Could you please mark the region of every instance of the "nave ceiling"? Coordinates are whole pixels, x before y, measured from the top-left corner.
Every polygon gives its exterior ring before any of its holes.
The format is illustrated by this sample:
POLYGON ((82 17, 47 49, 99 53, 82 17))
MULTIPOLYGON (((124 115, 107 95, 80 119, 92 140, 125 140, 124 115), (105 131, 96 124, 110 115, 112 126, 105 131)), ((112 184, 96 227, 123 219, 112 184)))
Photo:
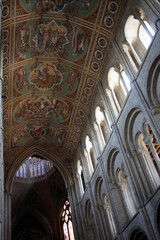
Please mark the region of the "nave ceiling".
POLYGON ((3 115, 5 170, 8 171, 12 163, 13 155, 31 146, 43 146, 68 165, 73 159, 80 136, 87 117, 96 88, 96 85, 100 78, 103 66, 107 58, 107 54, 111 40, 115 32, 121 12, 123 9, 124 0, 118 0, 111 1, 103 0, 16 0, 3 0, 2 23, 3 53, 3 115))

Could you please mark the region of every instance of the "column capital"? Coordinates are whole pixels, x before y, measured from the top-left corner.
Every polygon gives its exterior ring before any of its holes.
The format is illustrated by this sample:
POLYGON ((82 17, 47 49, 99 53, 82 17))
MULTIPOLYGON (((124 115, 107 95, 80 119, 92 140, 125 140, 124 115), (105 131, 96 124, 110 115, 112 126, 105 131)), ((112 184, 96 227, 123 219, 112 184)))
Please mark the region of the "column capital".
POLYGON ((114 70, 118 73, 120 73, 120 68, 121 70, 120 65, 120 64, 118 60, 116 60, 114 66, 114 70))
POLYGON ((153 139, 153 135, 151 134, 145 134, 143 140, 145 141, 143 142, 150 143, 151 142, 152 144, 153 139))
POLYGON ((141 20, 141 13, 139 8, 138 7, 137 5, 134 10, 133 17, 134 15, 134 18, 139 20, 140 18, 141 20))

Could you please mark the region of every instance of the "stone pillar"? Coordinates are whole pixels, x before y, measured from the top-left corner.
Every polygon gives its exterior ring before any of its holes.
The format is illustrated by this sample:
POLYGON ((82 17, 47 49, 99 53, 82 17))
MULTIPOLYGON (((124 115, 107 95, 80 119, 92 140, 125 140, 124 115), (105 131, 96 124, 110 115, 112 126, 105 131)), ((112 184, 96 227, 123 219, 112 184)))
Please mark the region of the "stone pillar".
POLYGON ((117 60, 114 67, 115 72, 117 72, 122 82, 122 83, 127 95, 128 95, 129 91, 128 90, 124 79, 121 73, 120 65, 117 60))
POLYGON ((79 213, 79 209, 77 205, 76 193, 75 186, 73 183, 67 190, 69 198, 70 206, 71 206, 72 220, 74 232, 75 239, 78 240, 84 239, 84 234, 82 226, 81 218, 79 213))
POLYGON ((143 27, 150 37, 152 40, 153 37, 151 33, 145 24, 141 17, 141 14, 138 8, 138 7, 135 8, 134 17, 135 19, 139 20, 140 23, 143 27))
POLYGON ((118 233, 118 229, 116 216, 114 207, 113 207, 111 198, 110 193, 110 187, 106 172, 104 164, 102 157, 99 158, 99 159, 101 170, 105 185, 106 185, 106 189, 107 199, 109 200, 111 209, 113 213, 114 222, 116 226, 117 231, 118 233))
POLYGON ((123 41, 122 49, 121 47, 120 47, 118 42, 117 42, 115 38, 113 38, 111 42, 112 43, 112 47, 113 47, 115 51, 118 56, 117 56, 120 60, 120 62, 123 62, 123 67, 125 71, 129 73, 131 79, 133 79, 137 74, 137 70, 133 69, 132 65, 132 61, 130 57, 127 53, 124 48, 124 46, 129 47, 128 43, 125 38, 123 41))
POLYGON ((91 187, 91 185, 89 182, 89 193, 91 202, 92 210, 94 218, 94 221, 95 223, 98 236, 98 240, 99 239, 101 240, 106 239, 105 234, 103 227, 103 226, 100 216, 97 206, 95 205, 95 201, 93 195, 91 187))
POLYGON ((11 195, 10 193, 5 191, 4 194, 4 238, 1 239, 7 240, 11 240, 11 195))
POLYGON ((104 89, 101 81, 99 81, 98 84, 97 84, 100 95, 101 98, 106 112, 108 117, 107 121, 110 123, 110 122, 113 123, 115 119, 115 114, 113 113, 111 109, 112 109, 112 107, 108 98, 107 97, 106 91, 104 89))
MULTIPOLYGON (((105 120, 105 124, 106 124, 107 133, 109 135, 110 132, 111 131, 111 127, 109 121, 108 120, 105 112, 105 109, 103 105, 100 106, 100 110, 102 112, 105 120)), ((108 136, 107 137, 108 137, 108 136)))
POLYGON ((94 151, 96 156, 97 156, 99 155, 101 151, 99 145, 97 136, 96 131, 94 127, 93 121, 90 114, 87 116, 89 131, 90 129, 90 136, 91 134, 90 139, 91 141, 94 149, 95 149, 94 151), (92 141, 93 138, 95 141, 92 141), (94 143, 96 142, 97 144, 94 143))
POLYGON ((0 68, 0 239, 4 239, 4 228, 5 224, 3 223, 4 221, 4 170, 3 153, 3 116, 2 99, 2 92, 3 70, 3 59, 2 44, 1 27, 1 14, 3 7, 1 0, 0 1, 0 65, 1 63, 0 68))

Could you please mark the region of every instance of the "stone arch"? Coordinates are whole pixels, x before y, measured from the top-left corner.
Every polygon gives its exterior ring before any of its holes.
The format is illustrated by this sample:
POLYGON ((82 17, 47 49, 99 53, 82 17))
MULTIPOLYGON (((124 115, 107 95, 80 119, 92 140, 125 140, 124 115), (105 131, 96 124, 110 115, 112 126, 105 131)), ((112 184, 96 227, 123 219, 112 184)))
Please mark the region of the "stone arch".
POLYGON ((124 167, 123 158, 119 149, 116 147, 109 151, 109 153, 107 161, 107 175, 109 182, 110 188, 112 189, 111 192, 111 199, 113 206, 113 207, 115 210, 115 214, 116 218, 121 225, 124 226, 130 217, 128 213, 126 204, 122 193, 121 188, 119 184, 117 174, 119 171, 119 169, 123 169, 125 171, 124 167), (117 212, 116 210, 117 208, 117 212), (120 212, 119 210, 120 208, 120 212))
POLYGON ((159 54, 153 62, 150 68, 147 80, 147 94, 149 101, 152 107, 153 106, 158 106, 160 103, 160 91, 159 93, 160 85, 160 56, 159 54))
POLYGON ((127 147, 128 151, 131 148, 133 148, 134 139, 133 138, 133 128, 135 120, 140 113, 142 113, 142 110, 138 107, 136 107, 132 109, 131 110, 128 114, 125 121, 124 130, 124 135, 125 143, 127 147))
POLYGON ((85 208, 85 216, 86 222, 87 224, 91 224, 92 220, 92 216, 93 216, 91 207, 91 203, 89 199, 86 201, 85 208))
POLYGON ((8 172, 5 184, 5 189, 7 192, 11 192, 12 190, 12 184, 14 176, 17 170, 24 161, 29 157, 36 154, 52 162, 59 171, 61 174, 64 180, 66 187, 66 188, 70 186, 72 184, 73 180, 71 176, 67 167, 61 159, 56 156, 51 152, 42 147, 33 146, 29 148, 24 150, 21 152, 19 152, 12 156, 11 161, 13 163, 11 167, 8 172))
POLYGON ((95 197, 96 203, 101 205, 102 203, 102 198, 101 200, 102 194, 102 187, 103 181, 102 177, 98 177, 95 184, 95 197))
POLYGON ((88 239, 87 237, 88 240, 97 239, 97 234, 96 225, 95 223, 93 214, 92 209, 91 203, 89 199, 86 201, 85 208, 85 213, 86 229, 87 235, 88 239))
POLYGON ((120 151, 116 148, 114 148, 110 150, 107 160, 107 176, 109 180, 109 182, 115 183, 116 181, 116 176, 114 172, 114 166, 116 158, 119 152, 120 151))
POLYGON ((154 169, 153 164, 149 158, 146 159, 146 156, 143 156, 143 154, 142 150, 146 150, 145 148, 141 148, 142 142, 140 145, 140 136, 143 136, 141 140, 143 142, 144 140, 144 126, 147 122, 145 114, 143 112, 140 107, 136 106, 129 112, 125 120, 124 129, 124 137, 125 143, 128 153, 128 155, 130 159, 134 159, 134 161, 130 161, 130 163, 134 177, 134 179, 137 179, 136 183, 140 190, 144 195, 145 199, 149 197, 152 192, 154 192, 159 184, 159 180, 157 176, 156 170, 154 169))
POLYGON ((99 210, 99 213, 100 219, 102 223, 105 234, 106 239, 110 239, 113 237, 115 237, 116 233, 115 221, 114 220, 113 215, 110 204, 108 200, 108 199, 105 186, 104 187, 104 182, 102 178, 103 177, 98 177, 95 186, 95 198, 98 210, 99 210))
POLYGON ((153 29, 151 28, 148 17, 146 16, 144 12, 140 7, 136 6, 136 7, 133 14, 129 16, 128 17, 125 24, 124 29, 124 34, 129 46, 128 52, 132 59, 132 60, 136 66, 140 65, 146 53, 146 52, 150 45, 152 41, 154 34, 155 34, 153 29))
POLYGON ((145 232, 139 228, 135 228, 134 231, 133 229, 130 235, 129 240, 148 240, 148 238, 145 232))

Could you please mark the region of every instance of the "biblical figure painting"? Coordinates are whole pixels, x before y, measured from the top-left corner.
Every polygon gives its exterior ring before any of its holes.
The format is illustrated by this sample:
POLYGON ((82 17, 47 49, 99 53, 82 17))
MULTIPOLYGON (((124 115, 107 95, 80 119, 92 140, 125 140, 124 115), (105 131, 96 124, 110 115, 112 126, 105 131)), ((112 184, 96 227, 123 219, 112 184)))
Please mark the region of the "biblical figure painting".
POLYGON ((51 88, 53 89, 54 87, 59 85, 61 84, 63 79, 62 75, 57 69, 55 65, 48 63, 41 63, 38 67, 31 72, 29 76, 29 81, 30 83, 35 85, 36 87, 37 88, 41 90, 47 90, 51 88))

